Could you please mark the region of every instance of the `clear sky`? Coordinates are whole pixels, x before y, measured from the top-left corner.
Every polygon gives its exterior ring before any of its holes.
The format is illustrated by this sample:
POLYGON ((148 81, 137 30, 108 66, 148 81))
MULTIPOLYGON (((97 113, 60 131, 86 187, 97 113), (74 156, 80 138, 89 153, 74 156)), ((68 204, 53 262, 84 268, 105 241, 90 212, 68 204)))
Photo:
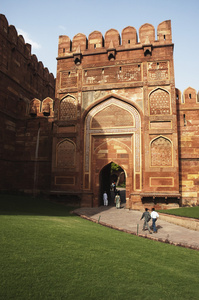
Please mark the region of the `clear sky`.
POLYGON ((139 1, 129 0, 55 0, 1 0, 0 7, 0 13, 5 15, 9 24, 15 26, 19 34, 22 34, 26 42, 32 44, 32 54, 36 54, 38 60, 43 62, 44 66, 48 68, 56 77, 56 62, 59 35, 68 35, 72 41, 73 36, 80 32, 88 36, 92 31, 97 30, 104 35, 106 31, 112 28, 116 29, 121 34, 123 28, 130 26, 136 27, 137 33, 141 25, 145 23, 149 23, 153 25, 157 31, 158 24, 166 20, 171 20, 174 49, 175 82, 177 87, 183 92, 186 88, 190 86, 199 91, 199 58, 198 54, 199 44, 199 0, 143 0, 139 1))

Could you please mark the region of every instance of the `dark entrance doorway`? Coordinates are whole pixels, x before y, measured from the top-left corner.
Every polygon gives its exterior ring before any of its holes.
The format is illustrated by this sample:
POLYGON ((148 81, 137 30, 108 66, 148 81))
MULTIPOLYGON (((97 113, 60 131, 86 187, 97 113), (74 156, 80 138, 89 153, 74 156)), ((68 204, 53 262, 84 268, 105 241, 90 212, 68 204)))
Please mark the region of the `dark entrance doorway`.
POLYGON ((123 207, 126 202, 126 178, 124 170, 118 165, 116 163, 112 162, 102 168, 99 175, 99 183, 100 187, 99 192, 99 205, 103 205, 103 194, 105 191, 107 192, 109 205, 111 206, 115 205, 114 201, 116 192, 119 192, 121 199, 121 204, 123 207), (115 189, 114 187, 113 183, 114 185, 115 183, 115 189))

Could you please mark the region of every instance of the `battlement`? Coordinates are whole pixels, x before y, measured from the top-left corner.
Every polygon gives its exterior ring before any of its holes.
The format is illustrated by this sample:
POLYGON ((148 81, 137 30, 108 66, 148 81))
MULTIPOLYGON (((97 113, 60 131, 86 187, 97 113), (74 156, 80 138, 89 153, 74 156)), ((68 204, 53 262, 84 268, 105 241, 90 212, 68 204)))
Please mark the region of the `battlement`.
POLYGON ((14 61, 14 65, 20 66, 21 68, 22 64, 20 61, 25 60, 27 66, 34 75, 38 75, 42 78, 47 81, 54 87, 54 74, 50 73, 48 69, 44 67, 42 62, 38 61, 37 56, 31 53, 31 44, 26 43, 22 35, 18 35, 18 33, 14 25, 9 25, 5 15, 0 14, 0 36, 1 38, 0 49, 2 53, 3 60, 1 66, 5 72, 8 67, 9 53, 12 53, 12 57, 14 61))
POLYGON ((135 28, 130 26, 127 27, 122 30, 121 37, 117 30, 113 29, 108 30, 103 38, 102 33, 98 31, 94 31, 88 35, 88 39, 84 34, 80 33, 76 34, 71 41, 69 37, 65 35, 59 36, 58 57, 62 57, 70 55, 74 53, 80 54, 81 53, 85 54, 90 52, 108 50, 114 49, 119 51, 133 48, 137 48, 145 46, 155 46, 171 44, 172 42, 171 23, 170 19, 159 24, 157 28, 157 40, 155 37, 155 29, 153 25, 147 23, 142 25, 139 29, 139 42, 137 32, 135 28))
POLYGON ((199 92, 197 93, 195 89, 191 87, 187 87, 183 92, 183 93, 178 89, 176 87, 176 101, 178 105, 181 105, 181 108, 187 109, 185 108, 191 108, 193 109, 197 107, 199 108, 199 92))

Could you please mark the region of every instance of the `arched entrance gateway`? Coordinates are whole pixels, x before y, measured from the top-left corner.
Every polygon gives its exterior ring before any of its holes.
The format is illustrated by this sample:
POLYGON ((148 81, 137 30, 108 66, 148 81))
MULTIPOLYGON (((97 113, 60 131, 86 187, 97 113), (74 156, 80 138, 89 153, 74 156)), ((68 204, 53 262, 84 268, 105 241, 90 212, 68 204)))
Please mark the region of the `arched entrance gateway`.
MULTIPOLYGON (((124 170, 126 177, 126 201, 128 206, 130 194, 134 192, 140 192, 141 188, 141 180, 142 176, 141 171, 141 123, 140 114, 134 106, 121 99, 115 97, 111 97, 100 102, 89 110, 85 119, 84 156, 84 192, 91 192, 93 196, 93 206, 99 206, 101 203, 101 196, 103 187, 101 182, 104 182, 100 176, 105 176, 106 173, 110 173, 110 163, 113 162, 118 165, 124 170)), ((107 187, 110 186, 110 179, 107 183, 107 187)))
POLYGON ((119 166, 113 162, 111 162, 102 168, 99 174, 99 204, 103 206, 103 194, 106 190, 106 192, 108 196, 108 204, 111 205, 115 205, 114 200, 115 200, 115 196, 118 192, 120 194, 121 204, 123 206, 126 201, 126 180, 125 171, 119 166))

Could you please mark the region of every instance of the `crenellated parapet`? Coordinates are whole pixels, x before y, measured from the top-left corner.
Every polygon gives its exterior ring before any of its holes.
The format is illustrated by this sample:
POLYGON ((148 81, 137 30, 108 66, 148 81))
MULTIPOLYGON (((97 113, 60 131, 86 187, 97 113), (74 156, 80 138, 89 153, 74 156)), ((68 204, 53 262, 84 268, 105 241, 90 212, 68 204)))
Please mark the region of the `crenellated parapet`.
POLYGON ((199 107, 199 91, 197 94, 197 92, 194 88, 190 87, 187 87, 183 92, 183 93, 178 89, 176 87, 176 99, 177 105, 180 105, 181 109, 187 109, 189 108, 194 109, 195 107, 199 107))
POLYGON ((33 117, 44 117, 42 116, 49 117, 54 117, 54 101, 52 98, 48 97, 42 100, 40 100, 35 98, 30 101, 29 108, 29 115, 33 117))
POLYGON ((65 35, 59 36, 58 58, 60 57, 75 56, 76 53, 85 55, 90 53, 96 51, 96 53, 102 51, 107 51, 111 50, 120 51, 127 49, 136 48, 142 47, 145 55, 152 52, 153 47, 172 43, 171 23, 170 19, 159 24, 157 28, 157 39, 155 36, 155 29, 153 25, 147 23, 143 25, 139 28, 139 35, 134 27, 129 26, 123 29, 121 34, 121 36, 117 30, 113 29, 108 30, 103 37, 102 33, 98 31, 93 31, 87 38, 83 33, 79 33, 73 37, 72 42, 69 37, 65 35))
MULTIPOLYGON (((194 138, 197 137, 198 139, 199 123, 199 92, 197 93, 195 89, 191 87, 186 88, 183 93, 178 89, 176 89, 176 99, 178 115, 178 123, 180 130, 184 132, 183 134, 184 136, 186 135, 190 136, 190 132, 192 134, 194 138)), ((186 143, 190 144, 190 137, 188 137, 184 143, 185 144, 186 143)), ((188 146, 187 146, 187 150, 190 147, 188 146)), ((193 149, 193 144, 192 146, 192 151, 193 149)), ((190 150, 187 152, 190 153, 190 150)))
POLYGON ((52 73, 50 73, 48 69, 44 67, 42 62, 38 61, 37 56, 31 53, 31 44, 26 43, 22 35, 18 35, 18 33, 16 29, 13 25, 9 25, 6 17, 2 14, 0 14, 0 36, 1 40, 0 47, 0 68, 2 72, 6 74, 19 84, 25 85, 27 89, 31 90, 34 94, 37 93, 35 96, 39 97, 54 96, 55 79, 52 73), (40 88, 36 91, 37 86, 40 88))

